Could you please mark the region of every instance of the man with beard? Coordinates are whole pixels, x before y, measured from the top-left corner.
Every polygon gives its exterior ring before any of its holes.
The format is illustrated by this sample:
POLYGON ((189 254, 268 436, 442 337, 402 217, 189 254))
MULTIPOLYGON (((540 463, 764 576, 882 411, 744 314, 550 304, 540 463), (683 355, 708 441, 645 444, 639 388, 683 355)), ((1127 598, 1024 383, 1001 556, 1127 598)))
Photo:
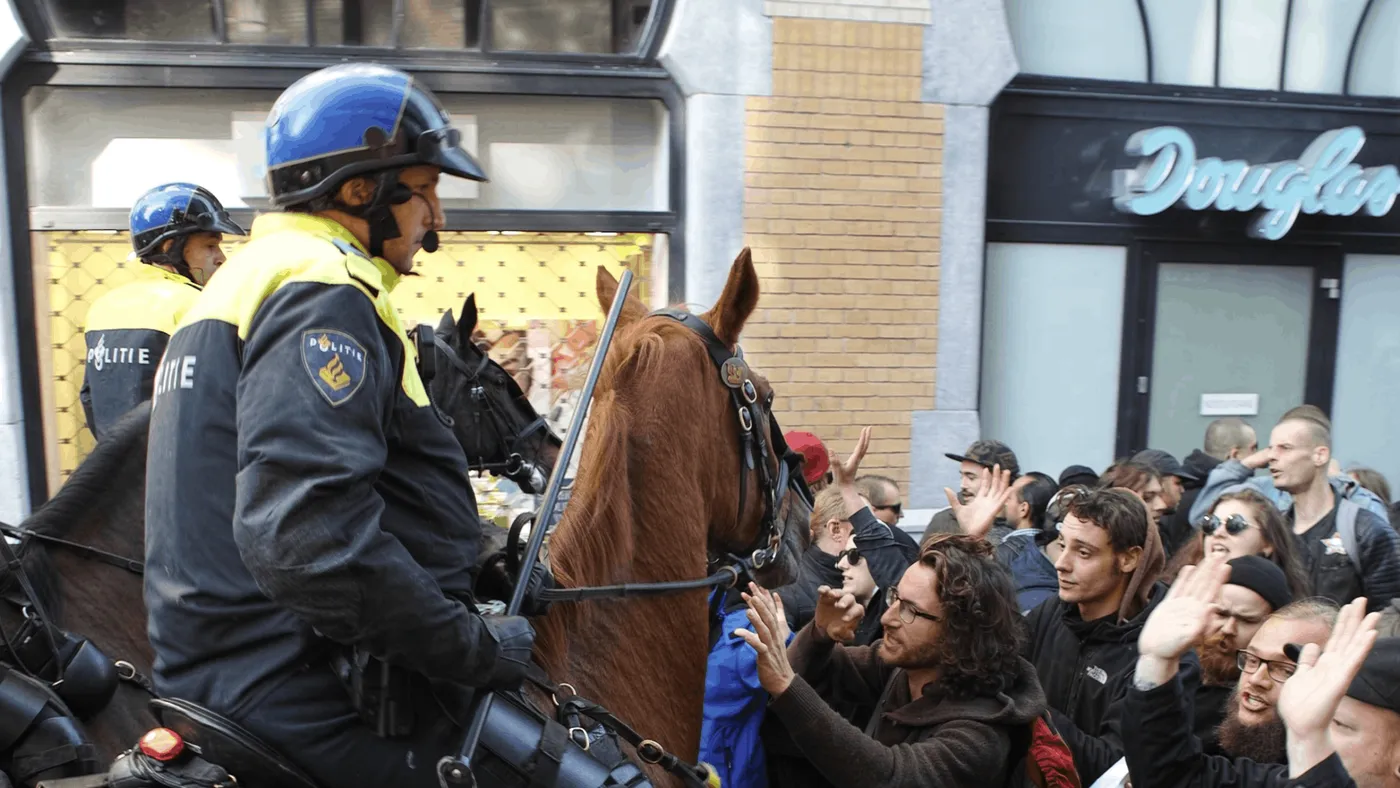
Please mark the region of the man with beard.
MULTIPOLYGON (((1166 587, 1156 581, 1165 562, 1158 531, 1142 499, 1129 490, 1117 488, 1097 490, 1075 487, 1060 493, 1066 511, 1059 527, 1062 549, 1055 562, 1059 588, 1058 598, 1051 598, 1028 614, 1029 658, 1036 668, 1057 728, 1070 747, 1079 775, 1088 786, 1121 757, 1119 710, 1137 660, 1136 637, 1154 606, 1166 595, 1166 587)), ((1199 669, 1194 653, 1181 656, 1180 667, 1194 691, 1199 669)))
MULTIPOLYGON (((994 467, 1009 473, 1011 483, 1015 482, 1020 475, 1019 463, 1015 454, 1006 444, 995 440, 980 440, 973 443, 964 454, 946 453, 946 457, 959 463, 960 487, 956 494, 949 488, 944 488, 950 507, 936 513, 931 519, 921 539, 921 543, 927 543, 933 535, 941 533, 969 533, 969 523, 962 507, 971 502, 981 489, 988 474, 994 467)), ((999 544, 1003 536, 1014 529, 999 515, 990 532, 985 535, 993 545, 999 544)))
POLYGON ((919 559, 886 595, 888 604, 882 618, 884 639, 866 647, 838 645, 853 638, 865 612, 851 594, 825 587, 814 620, 784 649, 786 635, 780 598, 750 584, 750 629, 735 632, 756 649, 760 683, 774 697, 768 709, 784 723, 800 750, 827 781, 838 786, 982 788, 1021 783, 1027 775, 1013 771, 1026 755, 1025 731, 1045 711, 1045 700, 1030 663, 1018 656, 1024 636, 1009 577, 984 539, 965 535, 939 535, 925 545, 919 559), (877 707, 864 732, 841 717, 829 704, 834 699, 854 699, 877 707))
POLYGON ((1287 732, 1277 710, 1285 683, 1297 669, 1300 645, 1326 643, 1338 610, 1325 600, 1309 599, 1286 605, 1265 620, 1246 647, 1237 651, 1236 664, 1242 672, 1219 730, 1220 755, 1206 754, 1186 724, 1187 696, 1176 676, 1179 657, 1204 640, 1212 618, 1232 603, 1219 601, 1227 579, 1233 579, 1234 566, 1226 567, 1217 558, 1184 572, 1144 627, 1138 642, 1139 655, 1133 686, 1125 700, 1123 740, 1125 755, 1134 788, 1154 788, 1281 785, 1287 780, 1287 732), (1278 776, 1277 782, 1267 782, 1271 775, 1278 776))
POLYGON ((1229 561, 1230 577, 1221 592, 1220 607, 1198 652, 1203 679, 1195 697, 1195 732, 1206 752, 1221 752, 1217 743, 1217 729, 1235 709, 1237 685, 1241 678, 1238 651, 1250 649, 1253 638, 1270 615, 1289 606, 1293 599, 1285 574, 1272 561, 1258 556, 1243 556, 1229 561))

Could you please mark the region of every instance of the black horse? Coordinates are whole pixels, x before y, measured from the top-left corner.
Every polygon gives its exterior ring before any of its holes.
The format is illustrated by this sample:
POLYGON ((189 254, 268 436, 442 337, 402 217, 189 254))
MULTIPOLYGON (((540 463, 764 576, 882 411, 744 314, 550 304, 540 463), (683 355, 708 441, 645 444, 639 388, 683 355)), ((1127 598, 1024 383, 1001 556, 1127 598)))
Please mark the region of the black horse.
MULTIPOLYGON (((25 607, 43 610, 52 626, 90 641, 117 665, 123 680, 111 702, 85 722, 99 763, 108 764, 156 724, 148 709, 149 691, 143 688, 154 659, 148 639, 140 573, 144 550, 144 499, 147 441, 151 407, 148 401, 123 417, 48 502, 10 532, 21 535, 17 549, 34 601, 8 569, 0 572, 0 646, 0 662, 16 664, 17 635, 26 615, 25 607)), ((450 310, 430 338, 419 329, 420 364, 434 405, 449 418, 473 468, 512 478, 525 492, 541 492, 562 445, 510 376, 471 341, 477 315, 473 297, 467 298, 461 323, 455 323, 450 310)), ((504 528, 484 528, 482 556, 495 552, 506 542, 504 528)))

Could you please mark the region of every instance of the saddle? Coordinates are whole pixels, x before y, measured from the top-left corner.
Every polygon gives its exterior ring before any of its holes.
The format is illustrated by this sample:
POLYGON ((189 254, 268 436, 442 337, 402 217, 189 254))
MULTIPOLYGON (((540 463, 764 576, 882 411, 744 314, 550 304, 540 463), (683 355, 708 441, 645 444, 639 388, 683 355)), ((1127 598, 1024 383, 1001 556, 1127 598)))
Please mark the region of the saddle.
POLYGON ((152 711, 161 723, 181 736, 188 745, 193 745, 204 759, 223 767, 238 778, 239 783, 257 788, 319 788, 311 778, 237 723, 192 702, 171 698, 157 698, 150 702, 152 711))

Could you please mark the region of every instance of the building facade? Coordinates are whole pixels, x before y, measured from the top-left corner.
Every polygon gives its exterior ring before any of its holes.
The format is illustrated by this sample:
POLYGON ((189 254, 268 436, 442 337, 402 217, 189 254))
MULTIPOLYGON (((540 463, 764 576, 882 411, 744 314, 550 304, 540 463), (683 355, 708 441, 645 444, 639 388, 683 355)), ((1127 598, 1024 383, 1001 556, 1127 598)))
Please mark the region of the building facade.
POLYGON ((783 425, 813 431, 844 452, 864 425, 876 427, 868 470, 900 481, 908 509, 940 508, 957 467, 942 456, 984 436, 1009 442, 1027 471, 1106 463, 1146 444, 1186 454, 1214 414, 1240 413, 1266 434, 1278 412, 1307 399, 1333 413, 1338 456, 1400 477, 1400 454, 1384 442, 1397 420, 1382 400, 1400 370, 1400 325, 1387 301, 1400 286, 1400 246, 1390 178, 1400 159, 1400 0, 449 0, 211 0, 209 4, 145 0, 6 0, 0 11, 6 221, 0 227, 0 312, 13 329, 0 338, 0 519, 12 520, 52 493, 92 444, 77 407, 86 307, 126 271, 125 206, 149 185, 176 179, 205 182, 246 222, 263 206, 257 130, 277 91, 317 67, 362 58, 406 68, 436 91, 463 126, 493 181, 449 190, 443 250, 419 259, 420 276, 394 296, 408 320, 433 320, 475 291, 486 342, 518 372, 539 407, 564 423, 600 317, 589 286, 595 265, 634 269, 649 302, 708 306, 742 246, 752 246, 765 292, 744 339, 748 358, 775 383, 783 425))

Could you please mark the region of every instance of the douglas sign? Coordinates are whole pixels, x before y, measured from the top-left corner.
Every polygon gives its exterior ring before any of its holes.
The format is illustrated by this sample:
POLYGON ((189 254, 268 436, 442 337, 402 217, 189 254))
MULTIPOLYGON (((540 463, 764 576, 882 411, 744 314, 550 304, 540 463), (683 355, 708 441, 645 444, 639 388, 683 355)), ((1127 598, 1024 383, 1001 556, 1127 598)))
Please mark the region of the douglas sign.
POLYGON ((1120 211, 1146 216, 1161 213, 1176 204, 1191 210, 1260 211, 1248 232, 1252 237, 1270 240, 1283 238, 1300 213, 1348 216, 1362 212, 1379 218, 1390 211, 1400 193, 1400 174, 1393 165, 1364 168, 1354 162, 1366 139, 1358 126, 1326 131, 1308 146, 1299 159, 1252 165, 1242 160, 1224 161, 1213 156, 1197 160, 1195 143, 1187 132, 1178 127, 1164 126, 1138 131, 1129 138, 1125 151, 1144 160, 1134 169, 1113 172, 1113 202, 1120 211))

